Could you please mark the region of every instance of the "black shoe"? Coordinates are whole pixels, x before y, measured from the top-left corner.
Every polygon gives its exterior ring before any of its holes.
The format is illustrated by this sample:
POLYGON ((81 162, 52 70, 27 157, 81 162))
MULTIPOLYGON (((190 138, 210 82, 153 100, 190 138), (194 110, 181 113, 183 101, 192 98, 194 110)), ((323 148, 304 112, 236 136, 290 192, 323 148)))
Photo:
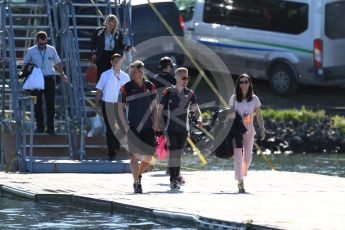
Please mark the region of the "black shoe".
POLYGON ((140 193, 141 195, 142 191, 142 187, 140 182, 137 182, 133 184, 134 189, 134 193, 140 193))
POLYGON ((238 185, 239 193, 245 193, 244 185, 243 181, 241 182, 239 182, 238 185))
POLYGON ((183 176, 182 178, 181 174, 180 177, 179 175, 177 180, 180 185, 184 185, 185 184, 185 180, 183 176))
POLYGON ((47 133, 52 136, 55 136, 55 132, 54 129, 47 129, 47 133))
POLYGON ((107 160, 112 161, 115 159, 115 156, 109 156, 109 159, 107 160))
POLYGON ((176 180, 174 181, 172 181, 170 185, 170 187, 172 190, 176 190, 180 189, 180 185, 178 181, 176 180))

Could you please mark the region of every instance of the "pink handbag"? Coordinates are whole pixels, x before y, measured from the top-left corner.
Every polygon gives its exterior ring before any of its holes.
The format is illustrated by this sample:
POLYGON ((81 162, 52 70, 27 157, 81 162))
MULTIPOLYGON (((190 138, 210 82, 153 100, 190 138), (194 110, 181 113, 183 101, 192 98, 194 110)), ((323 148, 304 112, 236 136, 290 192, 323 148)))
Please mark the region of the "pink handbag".
POLYGON ((166 143, 166 137, 163 135, 156 137, 156 143, 157 141, 156 150, 155 152, 159 160, 164 160, 168 155, 168 151, 166 143))

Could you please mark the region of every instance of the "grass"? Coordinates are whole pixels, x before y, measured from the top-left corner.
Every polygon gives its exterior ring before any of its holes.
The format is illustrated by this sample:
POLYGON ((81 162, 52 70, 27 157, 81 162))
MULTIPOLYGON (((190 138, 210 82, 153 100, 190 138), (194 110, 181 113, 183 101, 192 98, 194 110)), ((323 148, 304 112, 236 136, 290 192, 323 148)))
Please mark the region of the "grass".
MULTIPOLYGON (((268 119, 276 121, 293 121, 297 125, 310 122, 312 121, 316 121, 320 123, 325 122, 330 120, 330 127, 331 129, 340 131, 341 133, 345 133, 345 116, 335 115, 327 115, 325 111, 323 110, 314 111, 306 109, 304 106, 301 110, 293 109, 287 109, 279 110, 268 108, 262 109, 262 113, 264 120, 268 120, 268 119)), ((202 116, 204 121, 212 120, 212 112, 208 110, 202 112, 202 116)))
POLYGON ((304 107, 303 106, 301 110, 293 109, 276 110, 274 109, 263 109, 262 112, 264 118, 268 118, 272 119, 276 121, 282 121, 291 120, 297 123, 303 123, 308 122, 312 120, 316 120, 320 122, 324 120, 326 118, 326 114, 324 110, 314 111, 309 110, 304 107))
POLYGON ((262 109, 262 112, 264 119, 271 119, 277 121, 287 121, 291 120, 295 122, 297 124, 301 124, 306 122, 315 121, 322 122, 326 120, 330 119, 331 123, 331 128, 335 130, 339 130, 341 133, 345 133, 345 117, 343 116, 336 115, 330 116, 326 114, 324 110, 320 110, 316 111, 309 110, 304 107, 303 106, 301 110, 293 109, 276 110, 274 109, 262 109))
POLYGON ((345 133, 345 117, 343 116, 336 115, 332 117, 331 118, 331 127, 332 129, 336 129, 340 131, 341 133, 345 133))

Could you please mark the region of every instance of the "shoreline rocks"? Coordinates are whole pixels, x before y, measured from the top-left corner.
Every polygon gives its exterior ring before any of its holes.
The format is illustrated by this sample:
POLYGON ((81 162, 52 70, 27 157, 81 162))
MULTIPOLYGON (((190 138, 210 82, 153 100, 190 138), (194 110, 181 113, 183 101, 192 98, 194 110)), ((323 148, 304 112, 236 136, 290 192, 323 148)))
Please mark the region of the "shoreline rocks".
POLYGON ((266 137, 264 141, 256 140, 260 147, 271 150, 272 152, 279 151, 283 153, 285 152, 302 153, 323 153, 327 152, 338 153, 345 153, 345 133, 342 133, 338 130, 332 129, 331 126, 330 117, 326 116, 324 120, 321 122, 316 119, 300 124, 291 120, 283 121, 275 121, 267 118, 265 119, 266 137))

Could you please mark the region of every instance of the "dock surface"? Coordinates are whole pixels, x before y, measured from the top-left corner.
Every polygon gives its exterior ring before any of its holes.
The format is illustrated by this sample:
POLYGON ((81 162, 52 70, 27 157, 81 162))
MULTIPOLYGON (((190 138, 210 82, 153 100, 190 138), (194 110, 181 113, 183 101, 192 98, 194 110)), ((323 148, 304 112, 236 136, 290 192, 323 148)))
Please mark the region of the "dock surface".
POLYGON ((0 185, 36 194, 55 194, 74 195, 115 202, 127 205, 132 205, 154 210, 189 214, 224 221, 240 223, 251 222, 256 225, 282 229, 344 229, 345 223, 345 178, 304 173, 269 171, 251 171, 245 181, 246 194, 237 194, 237 186, 233 171, 213 171, 181 172, 186 180, 186 184, 178 191, 171 191, 169 185, 169 178, 165 172, 151 172, 144 174, 142 181, 143 189, 143 194, 133 194, 132 175, 128 173, 120 174, 86 174, 68 173, 32 174, 10 173, 0 172, 0 185))

